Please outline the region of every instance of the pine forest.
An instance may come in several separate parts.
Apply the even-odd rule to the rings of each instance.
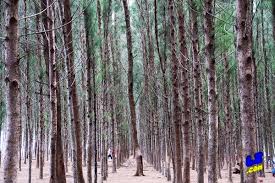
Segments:
[[[170,183],[275,183],[275,8],[275,0],[0,0],[0,183]]]

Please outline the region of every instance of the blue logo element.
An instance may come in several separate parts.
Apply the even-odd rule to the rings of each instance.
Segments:
[[[252,155],[248,155],[246,158],[246,166],[249,167],[253,167],[251,166],[263,163],[263,152],[258,152],[254,154],[254,159],[255,157],[254,161],[251,156]]]

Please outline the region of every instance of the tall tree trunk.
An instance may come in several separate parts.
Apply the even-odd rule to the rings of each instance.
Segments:
[[[43,115],[40,114],[40,156],[40,179],[44,178],[43,177],[44,156],[45,150],[45,144],[44,146],[45,140],[45,128],[44,130],[45,125],[41,123],[45,123],[42,120]],[[49,77],[48,73],[49,67],[49,47],[48,36],[49,32],[45,33],[42,34],[43,40],[43,53],[45,61],[46,69],[46,78],[48,85],[49,83]],[[41,30],[48,30],[49,25],[48,20],[49,20],[48,17],[47,11],[44,11],[41,15],[41,19],[43,24],[44,25],[40,26],[44,28]],[[41,9],[46,9],[47,5],[47,0],[41,0]],[[40,93],[42,97],[42,92],[41,87],[40,85]],[[48,149],[48,145],[46,142],[46,149]],[[43,106],[43,104],[40,104],[40,106]],[[40,111],[42,110],[40,107]],[[39,71],[42,72],[42,71],[43,70]],[[48,87],[47,90],[48,92]],[[42,82],[41,80],[40,82]],[[48,86],[50,86],[49,84]],[[46,134],[48,134],[47,132]],[[47,153],[48,155],[48,152]]]
[[[182,97],[184,101],[183,104],[183,120],[184,118],[183,127],[183,138],[184,159],[183,182],[186,183],[190,182],[190,135],[189,133],[191,125],[191,106],[189,92],[189,78],[188,73],[189,69],[188,65],[188,53],[186,45],[185,26],[185,22],[184,11],[182,6],[183,4],[183,0],[179,0],[178,3],[178,11],[179,33],[179,42],[180,46],[179,59],[180,59],[179,63],[181,66],[180,72],[181,74],[181,80],[180,84],[182,88],[183,92],[182,93]]]
[[[205,40],[206,60],[207,66],[208,88],[208,109],[209,113],[208,117],[209,119],[209,135],[208,158],[208,183],[217,183],[217,121],[217,105],[216,82],[216,75],[215,62],[215,58],[214,33],[215,35],[214,28],[214,21],[213,17],[214,9],[214,0],[205,0],[204,3],[205,8],[204,13],[204,20]]]
[[[75,71],[74,68],[74,57],[73,44],[72,29],[72,25],[71,18],[72,20],[70,5],[70,0],[64,0],[64,18],[65,24],[64,29],[65,27],[64,35],[66,54],[66,59],[68,74],[68,79],[69,93],[71,101],[71,105],[69,105],[73,108],[71,109],[74,126],[74,131],[76,146],[76,155],[75,153],[77,164],[77,182],[80,183],[84,183],[84,180],[82,168],[82,151],[81,144],[82,146],[81,139],[82,135],[81,134],[81,128],[79,112],[79,104],[77,92]]]
[[[174,155],[175,159],[175,173],[174,171],[175,179],[175,183],[182,183],[182,168],[181,147],[181,142],[180,144],[181,138],[180,132],[181,130],[181,116],[179,102],[179,90],[178,92],[179,86],[179,77],[178,70],[179,64],[178,60],[176,56],[176,42],[175,33],[176,19],[174,15],[174,2],[173,0],[169,0],[168,2],[168,6],[170,19],[170,29],[171,27],[170,33],[171,49],[170,47],[171,52],[171,56],[172,68],[171,67],[172,83],[173,87],[172,88],[173,96],[172,100],[173,106],[173,118],[175,134],[175,151]]]
[[[61,89],[59,75],[58,70],[56,70],[56,77],[57,87],[56,91],[57,99],[57,121],[56,128],[57,132],[56,139],[56,170],[57,182],[60,183],[66,183],[66,176],[64,162],[63,144],[62,139],[62,123],[61,125],[62,119],[61,100]]]
[[[114,86],[115,94],[116,98],[114,106],[116,126],[117,135],[116,148],[115,146],[116,152],[116,164],[118,167],[121,166],[122,160],[121,146],[122,144],[122,133],[121,126],[123,119],[123,104],[120,102],[123,98],[122,88],[121,77],[121,65],[120,61],[121,57],[120,51],[119,36],[117,29],[118,25],[118,20],[117,13],[115,13],[114,18],[114,31],[113,36],[111,42],[112,52],[114,56],[113,67],[114,74],[113,77]]]
[[[22,133],[23,135],[22,131],[23,133],[22,118],[22,92],[20,91],[21,89],[19,88],[19,94],[20,92],[19,97],[20,98],[19,101],[20,99],[19,105],[20,109],[19,110],[20,122],[18,127],[19,129],[19,153],[18,151],[19,155],[19,171],[22,171],[22,135],[23,137]],[[1,151],[0,153],[0,167],[1,165]],[[19,76],[21,80],[21,75],[19,75]],[[0,133],[1,133],[1,131],[0,129]],[[1,136],[0,134],[0,138],[1,138]],[[1,129],[1,125],[0,128]]]
[[[43,82],[42,84],[43,78],[43,72],[42,63],[42,59],[40,59],[39,63],[40,69],[39,82],[40,80],[39,89],[40,97],[39,101],[40,105],[40,120],[39,118],[40,124],[40,129],[39,146],[39,159],[40,157],[39,177],[41,179],[43,179],[43,175],[44,159],[44,101],[42,93],[43,93]]]
[[[108,1],[108,4],[104,5],[103,12],[103,59],[101,60],[102,64],[102,68],[103,72],[102,77],[102,86],[103,92],[102,97],[103,95],[102,102],[103,106],[102,107],[102,114],[103,116],[102,121],[103,119],[102,126],[102,141],[101,148],[102,146],[101,157],[101,170],[102,180],[107,180],[108,174],[108,161],[107,157],[108,151],[108,137],[107,139],[108,133],[108,127],[109,121],[107,116],[109,107],[108,104],[109,94],[107,90],[109,86],[109,66],[108,68],[110,58],[109,49],[109,27],[111,8],[111,0]]]
[[[96,63],[94,58],[94,61],[92,65],[92,72],[93,80],[92,78],[93,86],[93,104],[94,120],[94,131],[93,129],[94,135],[93,139],[94,141],[94,183],[97,183],[97,155],[98,151],[97,146],[97,106],[96,89]]]
[[[115,82],[116,78],[115,70],[117,66],[115,62],[117,61],[115,55],[116,53],[114,48],[113,39],[113,34],[110,34],[110,44],[112,59],[113,77],[111,78],[110,79],[113,87],[114,87],[112,91],[111,92],[110,100],[111,120],[111,137],[112,161],[112,172],[115,173],[117,172],[117,155],[116,157],[117,142],[116,138],[117,138],[116,122],[117,122],[115,119],[116,116],[115,115],[116,109],[115,111],[116,100],[115,102],[116,93]],[[115,17],[116,19],[116,14]],[[116,26],[115,24],[114,26]]]
[[[265,99],[265,106],[266,104],[265,111],[266,116],[265,114],[266,121],[265,119],[266,126],[265,124],[266,131],[265,135],[267,136],[267,141],[266,143],[268,144],[266,148],[266,155],[267,159],[266,164],[266,168],[268,168],[270,162],[273,160],[274,153],[273,144],[272,124],[272,119],[271,100],[270,92],[269,69],[267,68],[272,68],[272,66],[269,66],[268,62],[268,58],[266,48],[265,32],[264,21],[264,11],[262,8],[261,12],[262,20],[262,45],[263,53],[264,67],[264,71]],[[272,166],[271,162],[270,165],[271,166]]]
[[[134,154],[136,159],[137,167],[136,171],[135,176],[144,176],[143,171],[143,163],[142,156],[138,142],[137,136],[136,117],[135,105],[133,89],[133,62],[132,43],[131,26],[130,21],[130,17],[127,0],[123,0],[124,13],[125,17],[126,29],[127,45],[128,55],[128,95],[130,110],[131,121],[132,133],[131,131],[132,136],[132,140],[134,148]]]
[[[83,151],[83,166],[86,167],[87,165],[87,152],[86,148],[87,140],[87,108],[87,93],[86,95],[87,90],[86,77],[86,69],[83,69],[85,70],[81,72],[82,82],[82,93],[83,91],[82,99],[83,111],[82,109],[83,119],[83,127],[82,125],[83,133],[83,141],[82,145]],[[85,68],[85,64],[83,64],[83,68]],[[83,44],[84,46],[84,43]]]
[[[26,60],[27,64],[26,69],[26,86],[27,84],[26,91],[26,101],[27,115],[27,119],[26,123],[28,127],[29,143],[28,144],[28,161],[29,165],[28,170],[28,182],[31,183],[32,171],[32,140],[33,142],[32,133],[33,135],[32,126],[32,116],[31,95],[30,89],[31,81],[30,83],[31,78],[30,73],[30,64],[31,60],[30,59],[29,40],[28,35],[27,37],[28,31],[28,23],[26,18],[24,22],[25,26],[25,32],[24,30],[25,36],[25,48],[24,50],[26,54]],[[24,16],[28,15],[27,14],[27,2],[28,1],[24,0]]]
[[[190,18],[192,41],[192,54],[193,58],[194,80],[194,86],[195,102],[194,100],[195,106],[195,118],[197,126],[197,134],[203,134],[203,130],[202,111],[202,100],[201,95],[202,97],[201,90],[202,85],[201,82],[201,73],[199,55],[199,46],[198,25],[198,20],[197,9],[196,4],[194,0],[189,0],[190,8]],[[204,147],[204,140],[203,135],[198,135],[197,152],[197,165],[198,183],[203,183],[204,181],[204,155],[203,151]]]
[[[40,128],[39,137],[37,137],[38,141],[39,151],[37,152],[38,156],[37,160],[39,163],[39,178],[42,179],[43,179],[43,175],[44,159],[44,118],[44,106],[43,87],[43,69],[42,56],[41,47],[42,46],[38,45],[38,51],[37,51],[39,70],[39,94],[39,126]],[[36,29],[39,33],[40,29],[40,22],[41,16],[37,16],[36,19]],[[41,42],[41,35],[37,35],[37,43],[40,44]],[[37,14],[40,10],[37,5],[36,10]]]
[[[255,138],[255,125],[253,99],[253,78],[254,74],[253,71],[252,48],[252,27],[251,4],[249,0],[238,0],[237,3],[237,55],[239,74],[240,110],[240,114],[242,126],[242,144],[243,148],[242,155],[244,161],[248,155],[253,156],[256,150]],[[244,175],[244,182],[255,183],[257,182],[256,175],[255,173],[247,174],[247,167],[243,165]]]
[[[7,137],[4,162],[4,170],[3,183],[11,183],[16,182],[17,176],[17,167],[18,157],[19,137],[18,128],[20,120],[19,117],[19,71],[18,48],[18,0],[9,0],[5,1],[6,5],[6,27],[5,50],[5,61],[6,77],[5,79],[7,91],[6,90],[7,98],[6,104],[7,118]]]
[[[229,181],[229,182],[233,183],[232,176],[232,149],[231,151],[232,145],[232,135],[231,137],[232,129],[232,124],[231,115],[232,109],[231,111],[230,92],[230,78],[229,67],[229,63],[227,59],[227,55],[225,53],[224,56],[224,82],[225,86],[224,101],[224,103],[225,121],[226,137],[228,145],[226,151],[227,157],[227,162],[229,177],[228,175]]]
[[[110,104],[111,110],[111,142],[112,146],[111,147],[112,153],[111,151],[112,155],[112,173],[116,173],[117,169],[116,171],[116,156],[115,151],[116,147],[115,138],[115,119],[114,114],[115,116],[114,111],[115,113],[114,106],[114,93],[113,91],[111,98]]]
[[[54,4],[49,8],[48,14],[49,20],[49,28],[51,31],[50,30],[48,35],[49,53],[49,74],[50,92],[51,112],[51,147],[50,152],[51,150],[50,159],[50,183],[57,183],[56,168],[57,168],[56,161],[56,149],[57,129],[57,100],[56,89],[57,91],[56,71],[55,42],[55,32],[53,31],[55,22],[54,19],[55,15],[55,11]],[[52,4],[54,0],[48,0],[48,4]]]
[[[91,71],[93,62],[94,62],[92,53],[93,39],[92,37],[91,39],[92,34],[90,30],[91,30],[90,23],[92,17],[90,15],[90,11],[89,13],[90,8],[88,6],[84,11],[85,30],[86,32],[86,39],[87,59],[87,64],[86,62],[87,68],[87,83],[88,103],[88,121],[89,126],[88,137],[88,150],[87,169],[87,177],[88,183],[92,183],[92,143],[93,145],[92,139],[93,123],[92,112],[93,108],[92,97],[93,97],[92,90],[92,82],[91,84],[92,77],[91,79],[92,74]]]

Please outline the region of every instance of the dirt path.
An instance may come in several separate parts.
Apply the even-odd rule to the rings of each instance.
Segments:
[[[167,179],[160,173],[154,170],[152,166],[145,162],[144,163],[144,172],[145,176],[138,177],[134,176],[135,170],[135,159],[131,158],[123,164],[123,166],[118,169],[116,173],[111,173],[112,169],[110,160],[109,165],[109,174],[108,179],[105,183],[168,183]],[[46,162],[44,170],[44,179],[42,180],[39,179],[39,171],[36,167],[36,162],[34,159],[33,163],[32,180],[33,183],[48,183],[49,179],[49,162]],[[28,183],[28,165],[22,164],[22,171],[18,173],[18,183]],[[262,179],[264,183],[275,183],[275,179],[270,173],[266,173],[266,178]],[[227,170],[223,169],[221,173],[222,173],[222,179],[219,179],[218,183],[227,183],[228,181]],[[70,167],[69,170],[66,174],[67,183],[73,183],[73,175],[72,170]],[[191,183],[197,183],[197,178],[196,171],[191,170]],[[233,175],[233,183],[239,183],[239,175]],[[0,169],[0,183],[2,183],[3,171],[2,166]],[[86,181],[86,167],[83,167],[84,175]],[[207,183],[207,174],[205,174],[205,183]],[[98,178],[99,183],[101,177],[99,173]],[[271,172],[268,169],[267,172]],[[99,170],[100,172],[100,167]]]
[[[110,183],[167,183],[169,182],[165,180],[167,179],[160,173],[154,170],[152,166],[145,162],[144,163],[144,172],[145,176],[138,176],[140,177],[133,176],[135,172],[135,160],[131,158],[123,164],[123,166],[118,169],[117,172],[118,173],[110,173],[107,181],[105,182]],[[111,167],[110,170],[111,172]]]

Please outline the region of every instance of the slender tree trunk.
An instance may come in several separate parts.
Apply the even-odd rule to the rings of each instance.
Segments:
[[[137,166],[135,176],[144,176],[143,171],[143,163],[142,156],[138,142],[137,135],[136,119],[135,104],[133,90],[133,63],[132,43],[131,26],[130,21],[130,17],[127,0],[123,0],[123,4],[125,17],[126,29],[127,44],[128,56],[128,95],[130,110],[131,121],[132,133],[132,140],[134,148],[134,152],[136,160]]]
[[[69,119],[68,106],[68,102],[66,86],[66,82],[63,82],[62,88],[63,94],[63,101],[64,113],[63,117],[64,129],[64,136],[63,134],[64,142],[64,156],[65,166],[66,174],[68,171],[68,167],[69,161],[68,163],[69,155],[69,141],[70,137],[68,123]],[[65,72],[65,63],[62,63],[62,72]]]
[[[217,104],[216,81],[216,77],[215,60],[214,53],[215,55],[214,36],[214,20],[212,15],[214,11],[214,0],[205,0],[204,7],[205,5],[204,16],[204,20],[205,40],[206,60],[207,66],[208,88],[208,106],[209,116],[208,114],[209,122],[209,135],[208,158],[208,183],[217,183],[217,121]]]
[[[25,140],[24,155],[24,164],[28,163],[27,162],[28,156],[28,151],[29,141],[29,137],[28,132],[29,134],[28,125],[28,124],[26,120],[25,121]]]
[[[239,74],[240,101],[240,114],[242,126],[242,141],[243,149],[242,156],[244,161],[248,155],[253,156],[256,150],[255,137],[255,121],[253,111],[254,113],[253,98],[253,78],[254,74],[253,71],[252,48],[252,27],[251,4],[249,0],[238,0],[237,3],[237,55]],[[243,165],[244,175],[244,183],[257,183],[257,176],[255,173],[247,174],[247,167]]]
[[[44,158],[45,149],[45,147],[47,151],[48,149],[48,143],[44,144],[45,142],[45,127],[43,123],[44,123],[43,115],[41,113],[40,116],[40,159],[40,179],[44,178],[43,177]],[[49,47],[48,36],[49,32],[42,34],[43,40],[43,53],[45,61],[46,69],[46,78],[48,85],[49,83],[49,77],[48,73],[49,67]],[[41,26],[42,28],[42,30],[48,30],[49,25],[48,20],[48,16],[47,11],[45,11],[41,14],[41,18],[43,25]],[[47,0],[42,0],[41,3],[41,9],[46,9],[47,5]],[[40,88],[40,93],[41,95],[43,91],[43,87],[41,91],[41,85]],[[42,106],[44,106],[44,105],[40,103],[41,109],[40,107],[40,111],[42,110]],[[47,155],[47,159],[48,161],[48,157]],[[48,87],[47,90],[45,91],[48,91]],[[43,70],[39,71],[42,72],[42,71]],[[47,152],[48,155],[48,150]],[[46,144],[46,148],[45,146]]]
[[[31,84],[30,79],[31,81],[30,70],[30,56],[29,43],[29,39],[27,35],[28,33],[28,24],[26,20],[26,18],[24,22],[25,26],[25,30],[24,32],[26,36],[25,37],[25,49],[27,66],[26,67],[26,76],[27,74],[26,83],[27,87],[26,88],[26,99],[27,117],[27,121],[26,121],[28,128],[27,127],[28,131],[29,138],[28,136],[29,141],[28,146],[28,161],[29,165],[28,170],[28,182],[31,183],[32,171],[32,140],[33,142],[32,136],[33,132],[32,131],[32,117],[31,108],[32,110],[31,101],[31,94],[30,90]],[[28,15],[27,14],[27,2],[28,1],[24,0],[24,16]]]
[[[70,0],[64,0],[64,18],[66,26],[63,27],[65,28],[64,35],[66,54],[66,59],[68,74],[68,79],[69,93],[71,101],[71,105],[69,105],[73,108],[71,110],[73,118],[76,147],[76,154],[75,154],[77,161],[77,182],[80,183],[84,183],[84,180],[82,168],[82,161],[81,134],[81,129],[79,111],[79,104],[77,92],[75,71],[74,68],[74,58],[72,30],[72,25],[71,18],[72,20],[70,5]]]
[[[176,56],[176,46],[175,29],[176,23],[175,21],[176,19],[174,15],[174,2],[173,0],[169,0],[168,2],[168,6],[170,19],[170,29],[171,27],[170,33],[171,49],[170,47],[171,53],[171,58],[172,66],[171,70],[172,78],[172,82],[173,88],[172,86],[173,98],[172,100],[173,104],[173,118],[175,134],[175,151],[174,155],[175,159],[175,173],[174,171],[175,179],[175,183],[182,183],[182,169],[181,148],[181,142],[180,144],[181,138],[180,132],[181,128],[181,118],[179,102],[179,90],[178,92],[179,86],[179,82],[178,75],[179,77],[178,70],[179,64],[178,60]]]
[[[57,130],[57,98],[56,91],[57,89],[56,72],[55,43],[55,32],[53,31],[55,22],[54,19],[55,15],[55,11],[54,4],[49,8],[48,14],[49,20],[49,28],[51,31],[50,30],[48,35],[49,53],[49,74],[50,92],[51,112],[51,147],[50,152],[51,150],[50,159],[50,183],[57,183],[56,168],[57,168],[56,161],[56,155],[57,151],[56,150]],[[48,0],[48,4],[52,4],[54,0]]]
[[[86,95],[87,90],[86,77],[86,70],[82,71],[82,93],[83,91],[82,99],[83,111],[82,109],[83,119],[83,128],[82,126],[83,132],[83,146],[82,144],[83,150],[83,166],[86,167],[87,165],[87,153],[86,149],[87,139],[87,104],[86,106],[87,100],[87,93]],[[85,64],[83,64],[83,68],[85,68]]]
[[[111,145],[112,149],[111,147],[112,153],[111,151],[112,155],[112,172],[115,173],[116,173],[117,169],[116,171],[116,157],[115,150],[116,146],[115,139],[115,121],[114,114],[115,116],[114,111],[115,111],[114,108],[114,94],[110,94],[112,95],[111,98],[110,104],[111,106],[111,141],[112,147]]]
[[[227,162],[229,177],[228,175],[229,181],[229,182],[233,183],[232,176],[232,149],[231,151],[232,145],[232,135],[231,137],[232,127],[231,115],[232,109],[231,111],[230,94],[230,78],[229,67],[229,63],[227,59],[227,55],[225,53],[224,55],[224,83],[225,85],[224,102],[225,122],[226,136],[228,146],[226,150],[227,157]]]
[[[195,105],[195,118],[197,126],[197,134],[203,134],[202,108],[201,87],[202,86],[201,81],[201,74],[199,55],[199,47],[198,26],[198,20],[197,9],[196,4],[194,0],[189,0],[190,8],[190,22],[191,26],[192,44],[193,65],[194,73],[194,83]],[[204,140],[203,135],[198,135],[197,152],[197,165],[198,183],[203,183],[204,181],[204,152],[203,154]]]
[[[17,176],[18,149],[19,145],[18,143],[19,137],[18,128],[20,120],[19,117],[19,81],[19,71],[18,48],[18,0],[10,0],[6,2],[6,27],[5,50],[5,61],[6,77],[5,79],[7,91],[6,112],[7,110],[7,137],[4,162],[4,175],[2,179],[4,183],[11,183],[16,182]]]
[[[107,115],[109,111],[108,110],[108,104],[109,94],[107,90],[109,86],[109,66],[108,68],[110,58],[109,49],[109,27],[111,8],[111,0],[109,0],[108,3],[103,10],[103,59],[101,60],[102,64],[102,68],[103,72],[102,77],[102,86],[103,92],[102,97],[102,105],[103,103],[102,110],[103,119],[102,128],[102,141],[101,148],[102,146],[101,161],[101,169],[102,181],[107,180],[108,174],[108,160],[107,156],[108,152],[108,138],[107,138],[109,122],[108,121]]]
[[[56,72],[57,90],[56,88],[57,102],[57,121],[56,128],[57,132],[56,139],[56,170],[57,182],[60,183],[66,183],[66,176],[64,164],[64,155],[63,151],[62,132],[62,123],[61,125],[62,119],[61,100],[61,89],[59,76],[58,69]]]
[[[37,51],[39,70],[40,70],[39,75],[39,99],[39,120],[40,128],[39,137],[37,137],[39,145],[39,151],[37,152],[38,156],[37,160],[39,163],[39,178],[42,179],[43,179],[43,175],[44,159],[44,106],[43,87],[43,68],[41,47],[42,46],[38,45],[38,51]],[[37,16],[36,19],[36,30],[39,31],[40,31],[40,20],[41,16]],[[40,44],[41,42],[41,35],[37,35],[37,43]],[[36,7],[36,12],[38,13],[40,9],[41,8]]]
[[[183,12],[184,12],[182,7],[183,3],[183,0],[179,0],[178,3],[178,13],[179,31],[179,35],[180,53],[179,57],[180,61],[179,62],[181,66],[180,72],[181,74],[181,86],[183,91],[182,93],[182,97],[184,101],[183,104],[184,108],[183,109],[184,122],[183,123],[183,138],[184,159],[183,182],[186,183],[190,182],[190,136],[189,132],[191,125],[191,106],[189,92],[189,82],[187,81],[190,81],[188,75],[188,53],[186,45],[185,26],[185,18]]]
[[[93,123],[92,112],[93,106],[92,99],[93,95],[92,94],[92,82],[91,84],[92,78],[91,79],[92,74],[91,71],[93,62],[94,62],[92,54],[93,38],[91,38],[91,34],[92,34],[90,30],[91,28],[89,22],[92,17],[90,15],[89,8],[88,8],[84,10],[84,19],[85,23],[86,39],[87,59],[87,64],[86,62],[87,68],[87,83],[88,103],[88,118],[89,122],[88,141],[88,150],[87,169],[87,177],[88,183],[92,183],[92,142],[93,144],[92,139]]]
[[[118,18],[116,13],[115,12],[114,19],[114,31],[113,36],[111,42],[112,52],[114,56],[113,67],[114,73],[113,77],[114,82],[114,86],[115,94],[116,98],[114,106],[115,107],[114,112],[115,112],[116,130],[116,134],[117,138],[115,150],[116,154],[116,163],[117,167],[121,166],[122,160],[122,156],[121,158],[122,153],[121,149],[122,141],[122,129],[121,125],[123,120],[123,104],[120,102],[123,98],[122,88],[121,77],[121,65],[120,61],[121,57],[120,51],[120,47],[117,26],[118,28]]]
[[[268,65],[268,58],[266,50],[265,30],[264,23],[264,11],[262,8],[261,12],[262,20],[262,45],[263,53],[264,67],[264,71],[265,99],[265,115],[266,118],[265,123],[266,123],[265,128],[266,128],[267,144],[268,144],[266,148],[267,149],[266,153],[267,159],[266,164],[266,168],[270,167],[269,166],[269,161],[270,163],[273,159],[274,154],[273,143],[272,124],[272,116],[271,103],[270,88],[269,73],[269,69],[267,68],[273,67]],[[271,166],[272,166],[271,162],[270,165]]]
[[[97,183],[97,155],[98,151],[97,146],[97,106],[96,89],[96,68],[95,59],[92,65],[93,87],[93,102],[94,118],[94,140],[93,138],[94,142],[94,183]]]
[[[39,143],[40,148],[39,150],[40,156],[39,154],[40,161],[39,174],[39,178],[42,179],[43,179],[43,175],[44,159],[44,101],[42,93],[43,93],[43,83],[42,85],[43,77],[42,60],[41,58],[39,62],[40,69],[40,73],[39,77],[40,83],[40,97],[39,101],[40,105],[40,120],[39,118],[40,124],[40,132]]]
[[[18,129],[19,127],[19,153],[18,151],[19,155],[19,171],[23,170],[22,169],[22,133],[23,135],[22,131],[23,132],[22,128],[23,130],[22,121],[22,93],[20,87],[19,90],[19,94],[20,92],[19,96],[20,94],[19,99],[20,97],[19,101],[20,99],[19,105],[20,109],[19,110],[20,121],[19,125]],[[1,165],[1,151],[0,153],[0,167]],[[21,74],[19,77],[21,78]],[[0,136],[1,139],[1,134]],[[1,129],[0,132],[1,133]]]

